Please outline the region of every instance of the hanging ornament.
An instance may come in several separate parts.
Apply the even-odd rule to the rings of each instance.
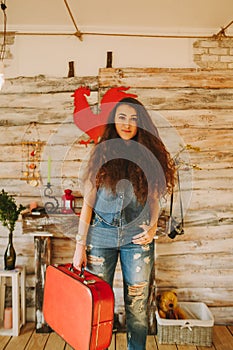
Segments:
[[[34,187],[38,186],[40,182],[40,171],[39,173],[41,153],[44,142],[40,141],[39,134],[36,122],[30,123],[25,132],[21,143],[22,149],[22,156],[21,175],[20,179],[26,181],[30,185]]]

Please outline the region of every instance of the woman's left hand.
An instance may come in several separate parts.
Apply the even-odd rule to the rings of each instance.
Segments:
[[[155,229],[153,227],[146,225],[140,225],[140,226],[142,229],[144,231],[134,236],[132,240],[132,243],[141,245],[145,245],[150,243],[153,241],[155,233]]]

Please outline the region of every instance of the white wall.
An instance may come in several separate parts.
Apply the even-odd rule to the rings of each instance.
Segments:
[[[72,34],[76,31],[66,7],[64,1],[52,0],[47,1],[29,0],[7,0],[7,30],[18,33],[12,50],[13,60],[9,62],[10,66],[6,68],[6,77],[29,76],[42,75],[60,77],[67,76],[68,64],[71,60],[75,61],[76,76],[97,75],[99,68],[106,67],[106,51],[113,51],[113,67],[171,67],[188,68],[196,66],[193,60],[192,44],[195,39],[167,38],[150,38],[84,35],[82,42]],[[211,37],[232,21],[233,5],[232,0],[181,0],[146,0],[142,1],[136,0],[119,0],[114,3],[108,0],[95,1],[79,0],[69,0],[68,3],[76,24],[82,33],[130,33],[151,34],[163,36],[185,35],[190,37],[197,36],[207,36]],[[233,27],[231,24],[226,30],[226,35],[233,35]],[[40,36],[21,35],[25,33],[44,33]],[[0,32],[3,24],[3,16],[0,12]],[[63,33],[70,33],[69,36],[59,35]],[[56,33],[56,35],[46,35],[46,33]]]
[[[40,36],[20,35],[16,35],[15,42],[11,49],[13,55],[13,59],[6,62],[5,74],[6,78],[13,78],[19,76],[34,76],[42,74],[48,76],[65,77],[68,73],[68,61],[75,61],[75,76],[94,76],[98,74],[98,69],[106,66],[107,51],[113,51],[113,67],[179,67],[197,67],[193,61],[193,55],[192,46],[194,39],[150,38],[126,37],[96,36],[83,35],[83,42],[74,36],[50,36],[46,35]]]

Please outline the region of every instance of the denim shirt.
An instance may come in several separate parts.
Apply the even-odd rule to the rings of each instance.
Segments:
[[[145,223],[148,222],[149,216],[149,208],[147,202],[144,206],[139,203],[133,189],[132,185],[128,181],[127,186],[122,186],[114,193],[109,189],[102,187],[97,191],[96,200],[94,208],[94,213],[106,223],[113,226],[124,226],[133,223],[135,224],[135,220],[141,223]]]
[[[150,213],[147,201],[144,206],[139,203],[138,202],[132,186],[130,183],[125,186],[121,187],[114,193],[109,189],[102,187],[98,189],[95,204],[93,210],[93,217],[89,229],[87,239],[87,246],[91,247],[92,246],[106,248],[123,246],[131,243],[134,236],[142,231],[141,225],[145,224],[149,225],[150,221]]]

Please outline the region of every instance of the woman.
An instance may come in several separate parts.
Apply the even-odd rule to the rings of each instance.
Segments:
[[[120,258],[124,287],[124,297],[126,316],[128,350],[144,350],[146,345],[147,327],[147,304],[150,276],[154,261],[154,237],[156,232],[159,213],[159,199],[174,186],[174,165],[164,145],[159,137],[157,130],[144,106],[137,100],[133,98],[124,98],[114,106],[110,114],[103,134],[99,142],[93,149],[88,166],[88,172],[85,176],[83,206],[81,212],[76,248],[73,260],[74,266],[79,269],[85,265],[89,271],[101,277],[112,285],[118,257]]]

